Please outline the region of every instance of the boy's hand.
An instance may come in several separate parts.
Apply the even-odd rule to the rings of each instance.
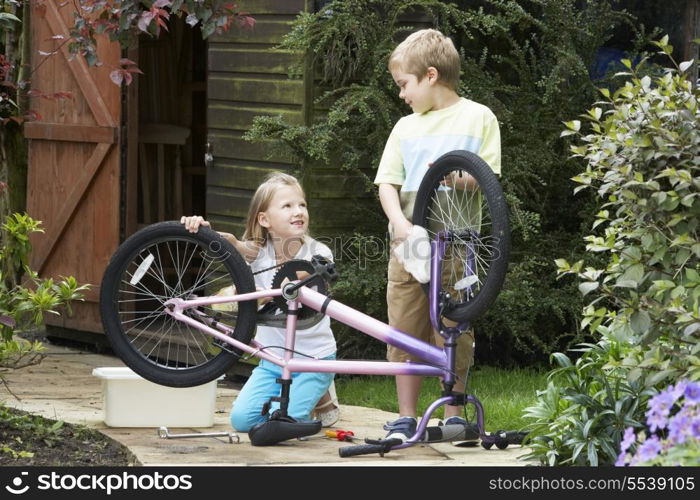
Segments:
[[[441,181],[441,185],[448,187],[453,187],[459,190],[474,190],[477,186],[476,182],[472,176],[464,172],[460,176],[455,172],[451,172],[449,175],[445,176],[443,180]],[[429,169],[434,163],[429,161],[428,165]]]
[[[394,234],[394,241],[401,241],[405,240],[408,236],[413,226],[413,224],[404,218],[403,220],[396,223],[392,223]]]
[[[185,225],[185,227],[189,232],[196,233],[200,226],[205,227],[211,227],[211,224],[202,217],[200,216],[182,216],[180,222]]]

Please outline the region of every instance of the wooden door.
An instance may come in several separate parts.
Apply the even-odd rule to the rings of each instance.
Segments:
[[[29,140],[27,211],[34,218],[42,221],[44,232],[34,235],[31,265],[44,278],[74,275],[79,283],[92,285],[83,302],[75,304],[72,317],[47,315],[46,324],[95,332],[102,332],[98,306],[99,286],[104,268],[119,242],[120,224],[120,133],[121,88],[109,81],[109,73],[117,67],[121,52],[119,45],[101,37],[98,43],[98,56],[103,65],[89,68],[82,57],[71,58],[66,45],[60,42],[68,38],[68,28],[73,22],[73,3],[52,1],[31,3],[31,46],[33,55],[31,85],[45,93],[72,92],[72,99],[62,100],[33,99],[31,107],[41,115],[38,121],[25,124],[25,135]],[[58,48],[58,52],[48,58],[38,52],[52,52]]]

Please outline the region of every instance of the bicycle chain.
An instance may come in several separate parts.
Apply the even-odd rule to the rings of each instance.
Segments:
[[[303,261],[303,259],[292,259],[292,260],[284,262],[280,264],[279,264],[251,273],[254,275],[260,274],[267,271],[278,268],[288,263],[288,262],[297,261]]]

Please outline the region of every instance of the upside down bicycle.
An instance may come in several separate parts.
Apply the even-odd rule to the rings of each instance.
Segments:
[[[252,429],[249,435],[252,445],[267,445],[320,432],[319,421],[299,422],[287,415],[292,372],[329,372],[345,374],[437,376],[442,380],[442,394],[426,409],[413,436],[407,440],[366,440],[365,444],[339,448],[342,457],[402,449],[427,440],[459,440],[466,430],[459,426],[428,427],[427,422],[436,409],[444,405],[474,405],[482,447],[507,447],[509,437],[502,433],[490,434],[485,431],[483,406],[475,396],[453,391],[458,375],[454,372],[456,339],[494,303],[505,278],[510,247],[510,232],[506,204],[498,179],[481,157],[466,151],[454,151],[441,156],[427,171],[417,194],[412,221],[427,229],[430,239],[430,281],[424,287],[428,295],[431,323],[445,340],[443,348],[430,345],[333,299],[326,290],[337,277],[334,264],[321,258],[281,265],[271,290],[256,290],[251,269],[238,252],[214,231],[205,227],[192,234],[176,221],[163,222],[144,227],[121,244],[107,266],[101,287],[100,309],[105,332],[116,354],[136,373],[157,384],[174,387],[196,386],[219,378],[244,354],[266,360],[283,368],[278,408],[260,428]],[[318,321],[324,314],[361,332],[419,357],[423,362],[402,363],[361,360],[325,360],[293,356],[296,331]],[[252,340],[256,324],[260,323],[286,327],[286,338],[282,356]],[[271,298],[274,306],[258,309],[258,299]],[[298,280],[298,270],[306,270],[307,276]]]

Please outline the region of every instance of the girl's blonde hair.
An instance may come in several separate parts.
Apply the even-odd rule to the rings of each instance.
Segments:
[[[390,56],[388,66],[390,70],[396,69],[416,76],[419,82],[426,76],[429,67],[435,67],[438,72],[438,82],[455,91],[458,90],[461,64],[459,55],[451,39],[434,29],[424,29],[413,33],[397,46]]]
[[[258,214],[267,210],[274,195],[280,187],[297,187],[305,198],[304,192],[298,180],[294,177],[288,174],[280,172],[273,172],[267,176],[261,185],[257,189],[250,203],[243,240],[252,241],[261,245],[266,243],[268,238],[268,230],[259,224],[258,219]]]

